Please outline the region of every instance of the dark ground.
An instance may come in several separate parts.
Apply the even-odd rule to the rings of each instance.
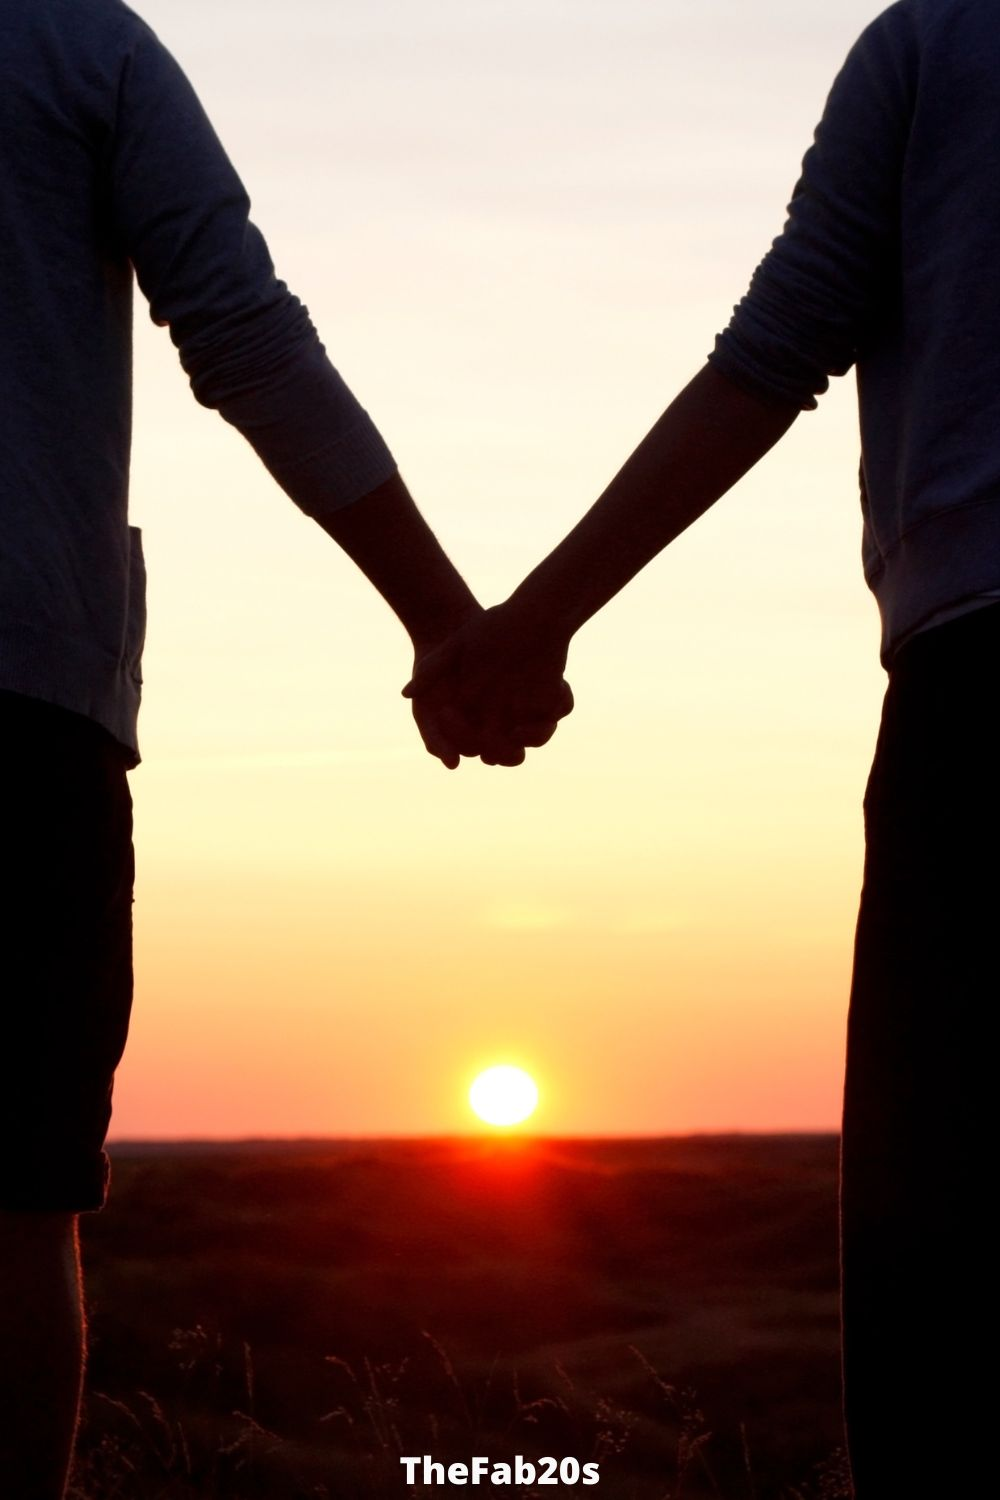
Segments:
[[[485,1485],[486,1494],[553,1496],[573,1490],[611,1500],[772,1500],[841,1495],[836,1292],[836,1139],[829,1136],[740,1136],[600,1141],[461,1140],[270,1143],[177,1147],[117,1146],[110,1207],[83,1222],[91,1322],[90,1394],[75,1500],[270,1500],[312,1496],[364,1500],[460,1492],[454,1485],[405,1488],[399,1454],[427,1454],[446,1462],[551,1455],[600,1462],[600,1485]]]

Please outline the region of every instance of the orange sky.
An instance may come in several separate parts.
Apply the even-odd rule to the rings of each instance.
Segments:
[[[579,707],[551,744],[517,771],[466,763],[452,776],[423,754],[398,691],[409,671],[404,633],[370,587],[276,488],[238,435],[192,401],[166,336],[138,305],[133,517],[144,529],[151,579],[142,765],[133,777],[138,851],[136,1005],[112,1135],[427,1134],[474,1127],[464,1096],[475,1070],[497,1060],[527,1066],[542,1088],[536,1128],[549,1134],[834,1127],[838,1115],[843,1024],[861,857],[860,802],[882,694],[876,612],[860,577],[856,421],[851,380],[843,381],[762,466],[581,633],[569,665]],[[590,502],[704,355],[774,233],[833,73],[875,5],[733,0],[508,3],[213,5],[153,0],[139,7],[186,66],[248,186],[280,273],[309,306],[331,355],[383,429],[420,504],[482,599],[501,598]]]

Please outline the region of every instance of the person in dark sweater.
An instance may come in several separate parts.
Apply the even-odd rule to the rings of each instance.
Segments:
[[[84,1338],[76,1216],[103,1206],[109,1175],[104,1143],[110,1117],[113,1076],[125,1044],[131,1001],[132,810],[125,772],[139,760],[137,729],[145,609],[140,534],[127,524],[133,270],[156,322],[168,326],[196,397],[242,431],[283,488],[356,562],[399,615],[418,659],[479,609],[415,507],[378,432],[327,358],[304,307],[275,276],[264,241],[249,219],[247,196],[184,75],[145,23],[118,0],[2,0],[0,19],[0,757],[5,834],[0,893],[4,957],[0,1117],[9,1152],[0,1193],[0,1495],[15,1500],[59,1500],[64,1491],[80,1393]],[[494,746],[447,702],[418,704],[416,718],[427,748],[450,765],[475,748],[516,765],[528,743],[543,743],[572,702],[563,684],[540,722]]]
[[[978,1373],[987,1297],[986,1185],[993,1176],[991,1084],[982,1033],[986,1007],[996,989],[996,854],[1000,844],[996,694],[1000,641],[1000,28],[993,0],[900,0],[865,29],[834,84],[779,235],[703,369],[670,406],[590,511],[505,603],[476,618],[420,666],[408,694],[450,688],[454,703],[496,734],[520,721],[560,681],[573,633],[764,455],[836,375],[856,367],[861,422],[863,565],[882,619],[882,659],[890,678],[866,801],[866,858],[850,1007],[842,1152],[841,1230],[845,1399],[849,1452],[858,1500],[981,1493],[987,1481],[990,1419]]]

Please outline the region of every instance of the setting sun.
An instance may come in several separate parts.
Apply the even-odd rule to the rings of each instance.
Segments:
[[[533,1079],[520,1068],[504,1065],[489,1068],[477,1076],[470,1089],[469,1100],[474,1113],[485,1123],[498,1126],[514,1125],[523,1121],[532,1114],[538,1104],[538,1089]]]

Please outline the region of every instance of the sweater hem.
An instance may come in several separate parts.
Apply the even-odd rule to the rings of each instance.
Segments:
[[[109,732],[126,752],[131,769],[141,762],[136,727],[142,687],[123,665],[107,657],[80,639],[19,622],[0,627],[0,689],[39,699],[92,720]]]
[[[882,625],[881,661],[887,670],[901,644],[937,614],[1000,587],[1000,496],[982,502],[943,510],[910,530],[892,552],[867,569],[866,579],[878,602]]]

